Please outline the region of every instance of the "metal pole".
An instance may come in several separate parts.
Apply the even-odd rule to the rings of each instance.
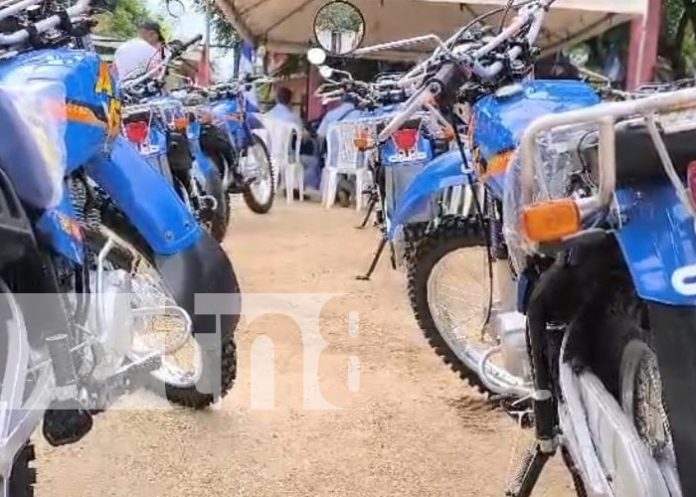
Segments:
[[[210,46],[211,42],[211,25],[212,15],[211,0],[207,0],[205,3],[205,40],[204,51],[206,58],[205,62],[208,66],[207,69],[209,73],[209,79],[208,84],[212,83],[212,74]]]
[[[234,50],[234,64],[233,77],[235,80],[239,78],[240,67],[242,48],[242,41],[238,39],[235,43]]]
[[[210,0],[205,2],[205,22],[206,26],[205,31],[205,44],[206,48],[210,48],[211,26],[211,4]]]

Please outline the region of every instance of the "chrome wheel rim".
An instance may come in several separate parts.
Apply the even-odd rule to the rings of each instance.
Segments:
[[[432,269],[427,282],[427,297],[430,314],[439,333],[450,349],[468,368],[475,369],[486,351],[497,344],[485,331],[491,308],[492,285],[487,247],[472,247],[458,249],[447,254],[439,260]]]
[[[269,160],[262,145],[257,143],[249,147],[246,155],[243,159],[244,161],[242,170],[245,177],[255,176],[254,181],[248,186],[257,203],[261,204],[265,204],[269,202],[273,193],[273,182],[271,165]]]
[[[639,436],[659,466],[672,495],[681,495],[679,480],[670,427],[663,401],[662,385],[656,355],[642,340],[633,340],[628,343],[623,351],[619,374],[621,403],[623,410],[632,422]]]
[[[132,347],[129,356],[131,360],[138,360],[157,352],[162,358],[161,367],[150,374],[162,382],[181,388],[189,388],[195,386],[202,373],[202,350],[192,333],[183,332],[185,324],[183,319],[165,310],[161,315],[135,318],[134,323]],[[131,269],[133,299],[131,304],[134,310],[146,308],[177,308],[177,304],[155,268],[129,244],[119,239],[119,243],[126,243],[131,252],[137,255]]]

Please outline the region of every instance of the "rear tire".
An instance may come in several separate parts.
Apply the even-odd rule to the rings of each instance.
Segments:
[[[491,393],[479,377],[477,372],[466,365],[452,349],[438,327],[431,311],[428,293],[428,283],[431,273],[437,264],[447,255],[461,249],[485,245],[480,223],[476,219],[449,217],[443,219],[440,225],[415,243],[408,259],[408,296],[417,322],[429,344],[443,361],[464,380],[482,393]],[[490,313],[492,294],[488,298],[488,313]]]
[[[10,476],[9,485],[9,493],[8,497],[34,497],[35,485],[37,481],[37,470],[30,465],[35,459],[35,452],[33,444],[27,443],[16,455]]]
[[[257,199],[252,190],[250,185],[244,189],[243,195],[245,202],[251,211],[258,214],[265,214],[269,212],[273,204],[275,196],[275,179],[274,172],[266,145],[260,137],[255,134],[252,134],[252,146],[258,146],[265,159],[267,170],[268,179],[270,182],[270,193],[267,199]]]
[[[644,444],[662,468],[665,481],[674,481],[678,478],[676,464],[672,467],[674,452],[670,426],[671,418],[666,409],[661,376],[657,363],[657,358],[651,340],[651,332],[641,326],[641,317],[632,309],[622,309],[626,302],[622,302],[611,312],[607,312],[603,319],[595,313],[587,318],[597,323],[596,318],[601,318],[600,325],[595,327],[591,343],[601,343],[601,347],[589,347],[588,351],[591,368],[618,403],[635,428]],[[646,372],[648,382],[647,391],[651,394],[659,391],[659,398],[643,398],[639,396],[638,380],[645,380],[640,383],[645,389]],[[649,416],[658,415],[662,418],[658,428],[654,420],[641,418],[649,412]],[[651,399],[659,405],[652,404]]]
[[[213,209],[210,229],[210,233],[217,242],[222,242],[226,234],[230,216],[228,203],[229,201],[229,196],[223,189],[222,178],[216,174],[213,178],[207,178],[211,192],[205,192],[216,199],[216,209]]]

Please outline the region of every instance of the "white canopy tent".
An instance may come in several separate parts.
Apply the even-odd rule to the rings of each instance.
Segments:
[[[366,22],[364,46],[430,33],[446,37],[475,17],[493,8],[506,5],[508,0],[350,0],[362,12]],[[243,38],[257,45],[265,45],[268,50],[287,53],[302,53],[315,44],[312,22],[317,12],[329,0],[214,0]],[[551,52],[600,33],[637,15],[645,15],[648,0],[557,0],[547,17],[542,35],[541,45],[546,51]],[[423,45],[412,47],[406,51],[379,54],[382,58],[397,59],[414,59],[432,51],[432,46]],[[500,16],[491,18],[490,22],[499,22]]]

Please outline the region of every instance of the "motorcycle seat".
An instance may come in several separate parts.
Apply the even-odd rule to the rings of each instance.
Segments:
[[[666,179],[665,171],[654,143],[644,122],[636,120],[618,124],[616,130],[616,166],[617,184],[622,185],[657,179]],[[685,175],[690,162],[696,161],[696,129],[686,129],[661,134],[670,157],[678,174]],[[597,171],[598,151],[596,140],[588,140],[587,146],[581,148],[580,152],[592,172]]]

